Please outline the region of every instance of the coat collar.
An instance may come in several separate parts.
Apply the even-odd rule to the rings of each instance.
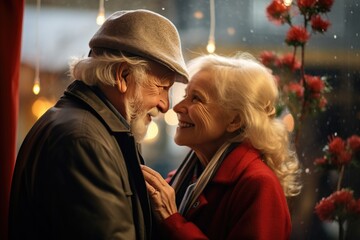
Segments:
[[[69,85],[65,91],[65,96],[70,96],[75,98],[95,111],[111,131],[116,132],[130,132],[130,126],[124,118],[113,106],[100,91],[97,87],[91,87],[87,85],[81,81],[76,80]]]
[[[242,174],[250,163],[257,159],[260,159],[260,153],[248,143],[243,142],[230,153],[223,162],[212,180],[212,182],[224,184],[231,184],[237,180]]]

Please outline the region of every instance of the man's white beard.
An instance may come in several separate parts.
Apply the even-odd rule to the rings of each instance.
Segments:
[[[130,128],[135,139],[135,141],[139,143],[143,140],[146,135],[148,127],[148,124],[145,123],[146,115],[147,113],[144,111],[136,115],[136,117],[130,121]]]
[[[146,134],[148,126],[145,123],[145,119],[147,112],[142,109],[143,99],[143,98],[139,90],[137,88],[134,99],[135,100],[125,103],[127,115],[127,119],[130,125],[130,129],[134,137],[136,142],[140,143],[144,138]]]
[[[141,141],[145,138],[148,128],[149,124],[147,120],[148,118],[148,114],[152,117],[156,117],[159,113],[158,107],[154,107],[148,111],[144,110],[143,103],[143,97],[141,93],[137,87],[135,94],[134,100],[130,102],[125,103],[126,110],[127,114],[127,119],[130,125],[130,129],[137,143],[141,143]]]
[[[147,123],[148,115],[151,117],[155,117],[158,116],[159,112],[158,108],[156,107],[154,107],[147,112],[146,111],[142,111],[138,114],[136,116],[133,120],[130,121],[130,127],[136,141],[136,142],[140,143],[144,138],[146,135],[150,121],[149,123]]]

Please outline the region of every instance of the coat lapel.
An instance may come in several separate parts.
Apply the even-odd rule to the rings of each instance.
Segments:
[[[208,184],[208,186],[213,184],[218,185],[231,185],[235,183],[243,173],[249,164],[256,159],[260,157],[260,153],[249,144],[245,143],[241,143],[241,144],[231,151],[229,155],[226,156],[221,165],[215,174],[212,180]],[[200,209],[208,204],[209,199],[202,193],[200,195],[192,206],[190,206],[187,216],[190,219],[195,216]]]

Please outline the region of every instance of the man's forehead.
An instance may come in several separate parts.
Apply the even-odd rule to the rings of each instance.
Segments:
[[[173,84],[175,81],[178,74],[170,69],[162,65],[157,63],[151,62],[149,65],[150,69],[149,70],[152,75],[156,76],[156,78],[160,81],[164,83]]]

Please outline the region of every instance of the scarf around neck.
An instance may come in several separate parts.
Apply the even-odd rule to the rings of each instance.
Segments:
[[[211,159],[207,165],[195,182],[192,182],[192,178],[196,175],[200,162],[193,150],[190,151],[178,169],[173,177],[170,182],[176,193],[176,197],[177,203],[179,209],[179,213],[185,216],[188,212],[190,208],[196,201],[205,188],[214,176],[221,165],[221,164],[226,157],[233,149],[239,145],[239,142],[226,142],[221,146]]]

